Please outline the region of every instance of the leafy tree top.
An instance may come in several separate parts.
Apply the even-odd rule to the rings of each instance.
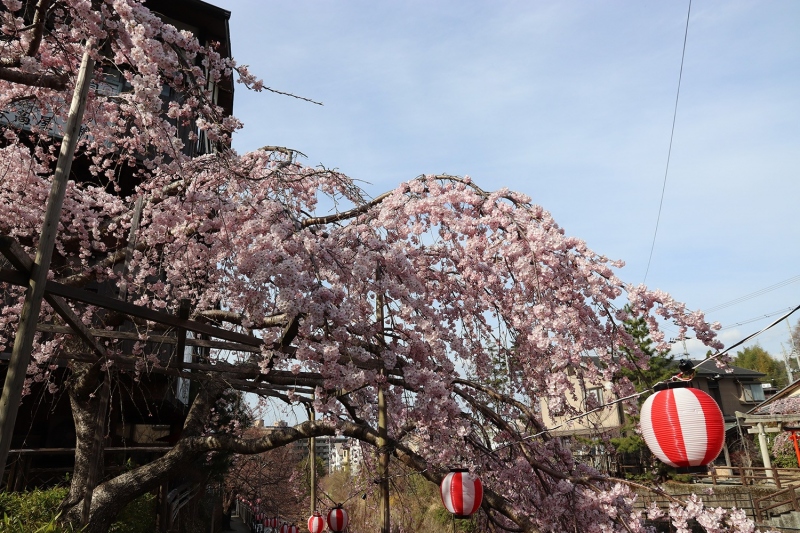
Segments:
[[[775,386],[779,388],[785,387],[788,383],[788,379],[784,365],[775,359],[763,348],[758,344],[744,348],[737,352],[732,361],[734,365],[766,374],[766,379]]]

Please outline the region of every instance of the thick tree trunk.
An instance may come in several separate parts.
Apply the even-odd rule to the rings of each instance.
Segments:
[[[198,393],[186,419],[182,433],[185,437],[180,440],[170,452],[152,462],[115,477],[98,485],[93,492],[89,520],[86,533],[105,533],[125,506],[140,496],[156,488],[199,460],[209,450],[187,445],[189,438],[201,434],[210,415],[210,411],[225,390],[225,385],[209,381]],[[80,510],[80,504],[76,504],[74,508]],[[73,522],[74,513],[68,518]]]
[[[81,506],[89,479],[89,475],[93,462],[93,443],[96,429],[97,413],[99,406],[98,396],[91,393],[99,383],[100,375],[92,365],[77,362],[73,368],[73,374],[68,386],[68,390],[75,428],[76,437],[75,452],[75,465],[71,480],[69,493],[61,505],[62,514],[71,522],[78,524],[81,517]],[[98,463],[102,466],[102,453],[100,449],[101,459]]]

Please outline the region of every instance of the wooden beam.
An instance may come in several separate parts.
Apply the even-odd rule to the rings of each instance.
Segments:
[[[185,351],[187,336],[187,330],[183,327],[177,327],[177,335],[176,356],[182,363],[185,359]],[[187,299],[180,299],[179,318],[184,319],[188,319],[190,311],[190,301]]]
[[[47,281],[45,291],[50,294],[111,310],[119,313],[128,315],[177,328],[182,327],[187,330],[218,338],[240,343],[253,347],[260,347],[264,344],[263,340],[257,337],[223,329],[193,320],[183,319],[165,312],[155,311],[145,307],[136,305],[113,298],[102,296],[82,289],[71,287],[51,281]],[[0,269],[0,281],[23,286],[27,284],[27,277],[19,272],[6,269]]]
[[[173,336],[159,335],[143,335],[133,332],[124,332],[112,330],[105,330],[91,329],[90,332],[94,337],[119,339],[168,344],[177,344],[177,338]],[[186,345],[250,353],[261,354],[262,349],[238,343],[191,338],[186,338]],[[384,368],[382,361],[378,360],[357,361],[353,359],[343,357],[337,362],[342,365],[353,364],[356,368],[370,370],[379,370]],[[73,333],[69,327],[51,324],[40,324],[36,325],[39,331],[54,333],[67,334]],[[391,376],[402,376],[402,369],[394,368],[386,371]],[[291,346],[282,350],[290,355],[297,349]],[[2,278],[2,270],[0,270],[0,278]]]
[[[128,340],[166,344],[176,344],[178,339],[174,336],[141,334],[134,332],[126,332],[114,330],[109,330],[89,329],[90,334],[95,337]],[[204,339],[186,338],[186,346],[193,346],[251,353],[261,353],[261,349],[239,343],[234,343],[226,341],[217,341]],[[70,327],[51,324],[41,323],[37,325],[37,331],[62,334],[71,334],[75,332]]]
[[[180,377],[191,380],[206,381],[214,378],[202,372],[213,372],[234,375],[224,376],[225,383],[236,389],[249,391],[261,394],[276,390],[293,390],[297,393],[313,395],[315,391],[313,387],[320,386],[324,381],[321,375],[312,373],[302,376],[287,372],[272,371],[267,375],[261,375],[254,368],[246,369],[238,368],[234,365],[221,364],[215,365],[196,363],[185,363],[181,361],[171,361],[162,366],[150,366],[142,373],[155,373]],[[108,359],[112,360],[120,371],[134,371],[136,359],[130,356],[109,355]],[[57,360],[76,360],[86,362],[93,362],[97,359],[90,354],[73,354],[69,356],[53,358]],[[269,376],[267,380],[259,381],[247,381],[248,378],[253,379]],[[201,372],[184,372],[184,370],[196,370]],[[235,374],[245,374],[239,377]]]
[[[105,356],[105,348],[97,342],[90,331],[62,298],[45,292],[44,298],[62,318],[68,325],[70,329],[89,345],[96,354],[101,357]],[[0,251],[20,273],[29,276],[34,263],[21,246],[12,238],[5,235],[0,235]]]
[[[75,448],[29,448],[25,449],[11,449],[9,453],[16,454],[26,455],[28,454],[33,455],[44,454],[42,455],[63,454],[75,454]],[[165,445],[164,446],[124,447],[109,447],[105,448],[105,452],[126,452],[130,453],[143,452],[167,452],[171,450],[173,446]]]
[[[780,433],[782,430],[778,427],[772,426],[770,427],[764,427],[763,430],[764,433]],[[762,432],[757,428],[752,428],[747,430],[748,435],[749,434],[758,434]]]
[[[785,422],[796,423],[800,423],[800,414],[783,414],[757,415],[739,412],[737,411],[735,415],[741,422],[744,425],[752,426],[760,423],[764,424],[769,423],[781,423]]]

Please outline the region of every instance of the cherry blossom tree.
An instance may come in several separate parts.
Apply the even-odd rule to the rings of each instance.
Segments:
[[[257,334],[264,342],[259,353],[219,350],[190,373],[151,354],[144,339],[158,325],[137,321],[143,340],[127,352],[111,342],[107,359],[85,357],[87,350],[70,334],[50,333],[36,347],[29,379],[61,386],[53,377],[53,357],[71,357],[69,388],[77,430],[76,469],[64,508],[67,519],[77,521],[86,486],[98,382],[109,372],[142,378],[149,372],[171,373],[201,382],[179,439],[165,456],[100,483],[92,492],[89,531],[104,531],[125,504],[216,450],[255,455],[311,436],[344,435],[378,445],[376,394],[380,388],[388,399],[389,445],[381,450],[437,484],[452,466],[467,466],[482,477],[486,490],[483,511],[496,527],[517,531],[644,531],[644,524],[632,509],[633,487],[581,465],[561,441],[549,437],[537,407],[546,401],[552,414],[573,415],[577,382],[606,387],[611,395],[622,397],[634,392],[622,369],[646,365],[647,357],[622,325],[627,320],[644,319],[657,351],[667,349],[661,326],[665,321],[719,350],[712,326],[665,293],[624,283],[616,274],[623,264],[591,251],[582,240],[570,236],[532,199],[509,190],[485,191],[465,176],[421,175],[373,199],[340,172],[301,165],[294,150],[271,147],[240,155],[228,148],[230,135],[241,124],[214,105],[208,84],[230,77],[258,91],[264,86],[244,68],[156,17],[137,0],[3,0],[2,24],[5,38],[0,49],[0,109],[41,119],[22,127],[11,118],[2,126],[0,232],[17,240],[29,253],[37,244],[61,124],[80,58],[87,49],[98,63],[97,88],[90,93],[78,155],[87,171],[68,187],[52,271],[53,280],[76,288],[99,282],[117,286],[134,304],[172,310],[188,299],[194,319]],[[265,397],[311,402],[318,419],[252,437],[233,427],[214,427],[213,415],[230,386]],[[743,515],[705,509],[695,500],[670,511],[679,528],[693,517],[710,531],[751,531]],[[22,290],[7,284],[0,326],[6,347],[13,341]],[[111,326],[126,318],[74,303],[72,309],[93,327]],[[121,72],[126,88],[117,95],[100,91],[104,73]],[[182,138],[194,141],[203,136],[218,148],[214,153],[193,157]],[[497,359],[507,361],[508,376],[501,391],[490,386]],[[166,104],[160,97],[164,86],[183,96]],[[53,310],[45,305],[40,321],[56,322]],[[135,214],[140,218],[134,242],[128,242]],[[128,192],[123,177],[136,185]]]
[[[229,518],[237,497],[253,502],[258,502],[260,507],[267,516],[295,517],[296,523],[302,523],[304,515],[309,507],[309,491],[304,481],[308,471],[307,466],[308,455],[306,451],[295,446],[285,446],[264,453],[249,455],[234,455],[230,467],[226,473],[224,482],[223,513]],[[270,430],[261,428],[250,428],[244,431],[242,437],[248,439],[256,439]],[[292,468],[292,464],[297,467],[305,466],[306,468]]]

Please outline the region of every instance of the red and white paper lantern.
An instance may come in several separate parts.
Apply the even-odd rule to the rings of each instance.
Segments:
[[[443,503],[449,512],[455,515],[456,518],[467,518],[479,509],[483,498],[483,489],[481,480],[477,477],[471,474],[465,469],[456,469],[447,474],[441,483],[440,490]]]
[[[641,408],[640,419],[642,435],[648,447],[655,456],[664,463],[676,467],[700,466],[708,464],[716,458],[724,446],[724,418],[716,402],[705,392],[692,388],[674,388],[659,391],[648,398]]]
[[[319,512],[315,512],[308,520],[308,528],[310,533],[323,533],[326,527],[326,523],[325,520]]]
[[[337,506],[329,511],[327,519],[328,527],[335,533],[340,533],[344,531],[348,525],[349,519],[347,512],[340,506]]]
[[[289,533],[289,527],[288,523],[284,522],[281,526],[280,529],[280,533]]]
[[[276,516],[269,519],[269,522],[268,527],[275,528],[279,527],[278,526],[279,518]]]

